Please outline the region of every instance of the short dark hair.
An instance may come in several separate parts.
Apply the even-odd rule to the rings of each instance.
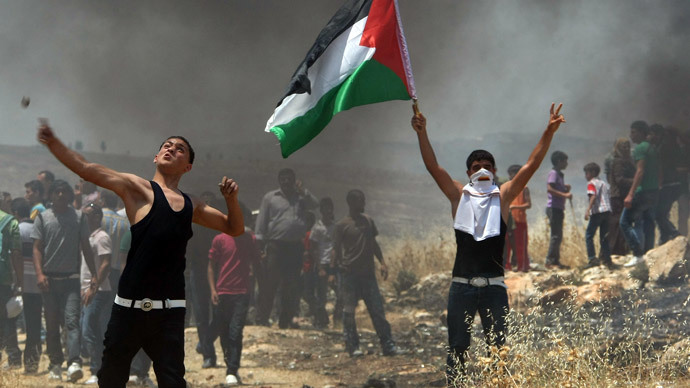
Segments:
[[[515,174],[523,167],[520,165],[514,164],[510,166],[509,166],[507,170],[507,172],[510,176],[510,174]]]
[[[33,192],[38,192],[40,197],[43,197],[44,193],[44,187],[42,183],[38,180],[32,180],[24,184],[25,188],[30,188]]]
[[[648,125],[645,121],[641,120],[637,120],[632,123],[630,127],[632,129],[634,129],[641,132],[645,135],[647,135],[649,131],[649,127]]]
[[[39,172],[38,175],[43,174],[45,175],[46,179],[47,180],[51,182],[55,181],[55,177],[53,173],[51,171],[47,170],[43,170]]]
[[[74,200],[74,192],[70,184],[63,180],[59,179],[52,182],[49,188],[48,195],[50,198],[55,191],[63,191],[67,194],[68,198],[68,203],[72,203]]]
[[[595,177],[599,176],[601,170],[600,167],[597,163],[592,162],[587,164],[586,164],[583,169],[585,173],[590,173]]]
[[[559,162],[564,161],[568,159],[568,155],[564,152],[557,150],[558,151],[554,151],[551,155],[551,161],[553,166],[556,166]]]
[[[330,205],[331,207],[335,207],[334,206],[333,200],[329,197],[323,197],[319,202],[319,206]]]
[[[86,205],[86,207],[88,207],[92,208],[95,215],[97,216],[99,220],[102,220],[103,216],[103,212],[101,206],[100,206],[97,204],[92,202]]]
[[[173,135],[175,136],[170,136],[167,138],[165,140],[159,147],[159,151],[167,141],[171,139],[179,139],[183,141],[186,145],[188,149],[189,153],[189,164],[193,164],[195,157],[195,153],[191,145],[187,139],[185,137],[177,135]]]
[[[494,168],[496,167],[495,160],[492,154],[485,150],[475,150],[471,152],[466,161],[466,166],[468,170],[471,168],[472,163],[476,161],[485,160],[490,162]]]
[[[292,176],[293,178],[297,176],[296,175],[293,169],[289,168],[284,168],[279,171],[278,176],[279,177],[283,176],[288,175]]]
[[[30,216],[31,206],[25,198],[14,198],[11,203],[11,208],[12,212],[17,214],[21,218],[29,218]]]
[[[102,200],[103,200],[105,207],[114,210],[117,208],[118,203],[118,199],[117,195],[113,192],[109,190],[103,190],[100,195]]]
[[[355,201],[358,199],[364,199],[365,197],[364,193],[361,190],[357,189],[353,189],[348,192],[346,197],[346,201],[350,207],[351,206],[353,205],[353,201]]]
[[[661,125],[656,123],[649,126],[648,132],[654,133],[658,135],[663,135],[665,131],[664,127]]]

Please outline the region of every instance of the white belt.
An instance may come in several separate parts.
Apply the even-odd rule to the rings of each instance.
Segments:
[[[453,277],[451,281],[458,283],[471,285],[475,287],[483,287],[491,285],[495,285],[503,287],[507,289],[507,286],[504,281],[506,279],[502,276],[498,277],[494,277],[490,278],[482,277],[473,277],[469,279],[461,277]]]
[[[180,300],[172,300],[168,299],[162,300],[152,300],[148,298],[145,298],[141,300],[134,300],[123,298],[118,295],[116,295],[114,303],[121,306],[129,308],[135,308],[140,309],[144,311],[149,311],[153,309],[183,308],[186,307],[186,303],[184,299]]]

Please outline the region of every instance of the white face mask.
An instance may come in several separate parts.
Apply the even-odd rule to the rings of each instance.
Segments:
[[[494,181],[494,177],[492,173],[488,170],[483,168],[470,176],[470,183],[474,188],[478,190],[485,189],[489,188],[495,185]]]

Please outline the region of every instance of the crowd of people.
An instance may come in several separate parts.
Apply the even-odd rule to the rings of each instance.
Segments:
[[[588,222],[585,233],[585,243],[587,255],[586,269],[603,264],[612,270],[618,267],[611,259],[611,255],[630,256],[623,265],[630,268],[644,261],[644,254],[656,245],[660,245],[680,235],[687,236],[690,205],[688,174],[690,170],[690,156],[685,149],[690,141],[690,132],[657,124],[649,125],[643,121],[636,121],[631,124],[629,138],[620,138],[615,141],[612,151],[603,158],[603,166],[593,161],[583,166],[588,198],[584,218]],[[567,268],[560,262],[560,252],[567,201],[572,201],[573,195],[570,185],[565,183],[564,171],[568,166],[568,155],[562,151],[553,151],[551,155],[552,168],[547,175],[547,200],[546,209],[550,230],[549,246],[545,262],[547,268]],[[517,262],[517,271],[529,271],[529,260],[526,215],[525,211],[532,206],[529,190],[525,189],[512,203],[504,257],[506,270],[512,270]],[[670,212],[677,203],[677,226],[670,219]],[[508,175],[512,179],[521,166],[509,166]],[[597,255],[594,241],[598,230],[600,251]],[[654,237],[658,228],[659,238]]]
[[[151,321],[156,325],[184,322],[197,326],[197,352],[203,356],[202,368],[217,367],[215,341],[219,338],[226,369],[225,384],[238,385],[243,331],[251,315],[256,325],[298,328],[300,314],[310,318],[314,328],[342,327],[345,349],[352,358],[362,356],[355,320],[357,303],[363,298],[385,356],[400,354],[387,321],[376,272],[385,280],[389,272],[377,238],[376,222],[365,213],[366,196],[360,189],[346,193],[347,215],[336,222],[334,201],[328,197],[319,199],[304,187],[290,168],[278,172],[278,188],[265,194],[256,213],[237,202],[243,220],[243,233],[235,228],[231,233],[213,220],[195,219],[196,210],[189,214],[190,228],[177,231],[191,242],[182,248],[183,261],[173,269],[187,277],[173,286],[186,291],[172,298],[162,294],[154,299],[130,297],[120,289],[141,287],[132,272],[145,273],[136,252],[146,252],[146,240],[141,235],[148,225],[183,215],[187,206],[221,208],[220,199],[209,190],[192,199],[183,194],[177,206],[153,179],[150,184],[152,206],[145,214],[132,217],[121,195],[83,179],[74,187],[46,169],[25,184],[24,198],[2,197],[0,216],[0,306],[21,295],[24,310],[15,316],[0,308],[0,344],[7,355],[7,368],[23,368],[28,375],[37,373],[44,346],[49,360],[48,379],[76,382],[84,378],[83,363],[88,359],[89,377],[82,382],[107,386],[108,373],[128,371],[130,384],[154,386],[149,374],[152,366],[162,387],[184,374],[174,359],[176,353],[144,339],[129,342],[123,339],[134,334],[119,331],[127,322],[147,316],[128,316],[124,311],[168,310],[177,317]],[[527,183],[538,167],[562,118],[552,108],[550,124],[527,163],[508,167],[509,181],[498,183],[492,154],[482,150],[474,151],[467,160],[469,183],[464,186],[453,180],[437,163],[426,133],[426,120],[416,113],[411,124],[418,134],[424,164],[451,202],[458,248],[448,306],[449,343],[448,372],[449,384],[462,374],[472,318],[478,311],[490,345],[502,345],[505,339],[507,306],[504,270],[530,271],[526,210],[533,206]],[[583,166],[588,200],[584,219],[589,221],[585,235],[588,267],[603,265],[616,269],[610,255],[629,255],[624,266],[636,266],[656,243],[655,228],[659,229],[659,245],[687,232],[689,156],[685,150],[690,134],[637,120],[630,126],[630,139],[619,138],[603,163],[604,182],[600,165],[593,162]],[[563,173],[568,165],[568,155],[560,150],[551,153],[552,168],[547,177],[547,212],[551,233],[546,268],[564,268],[559,257],[566,203],[573,195]],[[194,155],[186,139],[172,136],[162,145],[157,157],[168,158],[171,150],[181,148]],[[229,209],[235,209],[236,185],[225,178],[219,186]],[[155,289],[167,287],[151,277],[140,281]],[[678,226],[669,221],[669,213],[678,202]],[[330,295],[335,295],[332,318],[325,308]],[[23,352],[19,347],[17,330],[26,332]],[[600,251],[597,255],[594,240],[598,229]],[[304,300],[309,310],[301,313],[300,302]],[[162,214],[161,205],[171,212]]]
[[[388,272],[381,249],[376,241],[377,229],[373,219],[364,213],[366,195],[358,189],[347,193],[348,216],[335,220],[333,199],[327,197],[318,199],[301,185],[292,169],[282,169],[278,175],[279,188],[266,193],[256,217],[245,205],[240,204],[246,232],[234,237],[195,224],[186,257],[186,325],[196,325],[198,338],[196,349],[203,357],[202,368],[217,367],[215,341],[219,338],[226,367],[226,384],[238,384],[243,330],[252,309],[256,325],[270,326],[276,321],[280,329],[299,327],[300,301],[304,300],[309,309],[301,315],[311,319],[314,329],[324,329],[330,324],[343,328],[346,351],[353,357],[362,356],[354,315],[359,299],[364,300],[380,339],[384,356],[399,354],[386,319],[376,277],[374,258],[379,259],[381,276],[387,278]],[[0,318],[0,331],[9,369],[24,367],[25,374],[36,374],[44,346],[49,359],[48,379],[76,382],[84,378],[83,362],[87,359],[90,375],[83,383],[96,385],[104,351],[104,340],[113,307],[119,300],[118,287],[132,243],[131,225],[123,203],[116,194],[82,179],[73,187],[46,170],[38,173],[37,178],[26,183],[24,198],[7,198],[0,213],[0,224],[3,236],[1,268],[0,303],[4,304],[17,294],[23,297],[23,312],[20,316]],[[136,352],[129,367],[129,385],[155,386],[149,374],[153,362],[142,348]],[[205,191],[198,197],[208,205],[217,206],[219,200],[213,192]],[[331,319],[325,306],[330,290],[334,291],[336,307]],[[26,334],[24,350],[20,350],[17,338],[18,329]]]

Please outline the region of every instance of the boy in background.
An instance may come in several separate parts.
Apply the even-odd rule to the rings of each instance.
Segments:
[[[513,223],[512,238],[506,240],[506,270],[512,270],[511,257],[511,251],[514,251],[517,258],[517,272],[528,272],[530,267],[528,252],[528,230],[527,225],[526,210],[531,208],[531,198],[529,190],[526,186],[522,191],[513,201],[510,206],[511,215]],[[511,180],[513,179],[522,166],[520,165],[511,165],[507,171]]]
[[[568,166],[568,155],[561,151],[554,151],[551,156],[553,168],[549,173],[547,179],[547,195],[548,199],[546,213],[549,220],[551,231],[551,236],[546,261],[547,268],[566,268],[560,262],[560,249],[563,233],[563,225],[566,199],[571,199],[573,195],[569,192],[572,186],[565,184],[563,170]]]
[[[589,199],[588,207],[585,213],[585,220],[589,220],[586,232],[586,245],[588,257],[588,263],[585,268],[590,268],[600,265],[600,261],[596,254],[594,243],[594,235],[599,228],[600,244],[600,256],[601,262],[610,268],[614,265],[611,260],[608,238],[609,220],[611,212],[611,206],[609,196],[609,188],[608,184],[599,179],[600,168],[598,164],[594,163],[588,163],[584,168],[585,177],[588,181],[587,186],[587,192]]]
[[[226,386],[235,386],[240,384],[238,373],[242,349],[243,330],[245,325],[249,307],[250,265],[258,263],[260,259],[259,252],[253,232],[245,225],[245,233],[235,237],[222,233],[215,236],[208,254],[209,261],[207,269],[208,283],[214,310],[212,326],[216,329],[219,336],[226,366],[226,375],[225,382]],[[240,202],[241,211],[247,219],[251,219],[251,212]]]

